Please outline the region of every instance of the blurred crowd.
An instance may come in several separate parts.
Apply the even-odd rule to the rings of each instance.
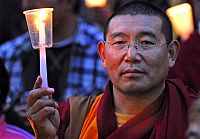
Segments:
[[[84,96],[91,95],[96,95],[103,90],[108,79],[108,78],[103,69],[97,52],[97,42],[103,40],[102,32],[106,19],[121,6],[132,0],[108,0],[106,5],[102,7],[87,7],[84,0],[39,0],[35,1],[25,0],[0,0],[0,56],[4,61],[5,66],[8,73],[8,77],[10,81],[8,94],[6,97],[6,104],[3,111],[0,114],[5,115],[5,120],[9,123],[20,127],[32,133],[30,126],[26,118],[25,109],[25,105],[28,91],[32,89],[34,82],[39,74],[39,55],[37,51],[32,49],[29,37],[27,31],[28,31],[23,11],[29,9],[47,7],[54,7],[53,18],[54,28],[53,32],[54,36],[53,44],[53,48],[47,50],[47,61],[49,86],[53,87],[57,93],[55,93],[54,99],[58,101],[64,101],[69,96],[80,95]],[[200,14],[199,10],[200,6],[200,0],[143,0],[152,3],[164,10],[172,6],[180,3],[187,2],[191,4],[193,9],[194,25],[194,31],[188,39],[183,41],[181,37],[177,35],[175,39],[178,39],[181,43],[181,49],[175,66],[170,71],[169,78],[179,78],[183,80],[185,84],[192,87],[195,91],[199,91],[200,83],[200,63],[198,59],[200,58],[200,33],[199,28]],[[5,85],[0,84],[0,88],[3,88],[5,93]],[[87,84],[82,80],[88,80]],[[200,105],[198,102],[196,105]],[[2,78],[3,73],[0,77]],[[95,86],[95,88],[90,87]]]

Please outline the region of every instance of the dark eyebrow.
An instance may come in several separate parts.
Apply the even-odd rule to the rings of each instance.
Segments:
[[[120,32],[116,32],[112,34],[111,33],[111,38],[119,37],[123,37],[127,38],[128,37],[124,34],[126,33]]]
[[[148,31],[142,31],[144,32],[140,32],[137,36],[141,37],[142,36],[151,36],[152,38],[156,38],[156,34],[152,32]]]
[[[138,37],[147,36],[151,36],[152,38],[156,38],[156,34],[150,31],[145,31],[141,32],[137,35]],[[122,32],[116,32],[112,34],[111,33],[111,38],[119,37],[123,37],[127,38],[126,34]]]

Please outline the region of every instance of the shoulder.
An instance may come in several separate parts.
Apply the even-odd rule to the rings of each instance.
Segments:
[[[29,49],[29,47],[26,47],[27,45],[30,46],[30,41],[28,33],[29,32],[25,33],[12,40],[6,42],[0,45],[0,56],[4,58],[8,58],[14,55],[14,54],[18,54],[19,50]]]
[[[91,34],[94,33],[102,33],[102,31],[100,31],[99,27],[98,27],[95,25],[89,23],[84,19],[80,17],[78,19],[78,24],[80,27],[80,29],[82,29],[91,33]]]
[[[76,34],[79,34],[83,36],[85,36],[93,39],[88,40],[90,41],[99,41],[103,40],[103,33],[97,26],[90,24],[83,19],[84,18],[79,17],[78,20],[78,33]]]
[[[67,130],[68,129],[68,131],[74,128],[71,127],[77,128],[75,129],[76,133],[81,128],[85,118],[90,108],[95,99],[95,97],[87,97],[75,96],[71,96],[70,98],[69,96],[67,100],[68,101],[59,103],[59,107],[58,109],[60,116],[60,124],[59,128],[57,132],[57,136],[58,134],[59,138],[63,138],[64,137]],[[69,126],[71,128],[68,128]]]
[[[78,96],[70,96],[72,97],[68,97],[68,102],[69,100],[70,105],[74,105],[74,103],[77,107],[77,105],[81,105],[88,104],[89,105],[93,103],[95,99],[95,97],[91,96],[84,96],[86,97]]]
[[[95,97],[89,96],[85,97],[79,96],[71,96],[70,98],[69,96],[66,102],[63,102],[59,103],[59,106],[58,110],[60,114],[62,120],[62,116],[65,119],[69,119],[69,114],[71,110],[72,112],[72,109],[76,110],[82,108],[87,105],[88,106],[86,107],[91,106],[95,99]],[[68,118],[65,117],[67,116]]]
[[[170,87],[175,89],[173,90],[175,90],[181,94],[188,102],[189,104],[195,100],[195,98],[196,100],[198,96],[198,92],[194,91],[191,87],[185,85],[182,80],[176,79],[168,79],[167,82],[168,86],[172,86]]]

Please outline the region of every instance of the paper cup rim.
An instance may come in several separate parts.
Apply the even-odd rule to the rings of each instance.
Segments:
[[[40,8],[36,9],[33,9],[24,11],[23,14],[32,14],[39,11],[44,10],[53,11],[55,9],[51,8]]]

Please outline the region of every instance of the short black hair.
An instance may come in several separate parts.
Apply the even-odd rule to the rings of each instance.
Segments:
[[[3,105],[5,104],[9,89],[9,76],[6,69],[4,65],[4,62],[2,58],[0,58],[0,113],[1,115]]]
[[[169,19],[169,18],[164,11],[163,11],[159,8],[154,5],[148,3],[143,1],[135,0],[137,1],[133,1],[129,2],[123,6],[121,7],[109,17],[105,24],[104,29],[104,41],[106,41],[106,36],[108,32],[108,29],[110,21],[115,17],[121,15],[133,15],[131,16],[142,14],[142,15],[157,16],[162,20],[162,25],[161,30],[165,37],[166,41],[167,42],[171,42],[173,38],[172,27],[172,25]]]

